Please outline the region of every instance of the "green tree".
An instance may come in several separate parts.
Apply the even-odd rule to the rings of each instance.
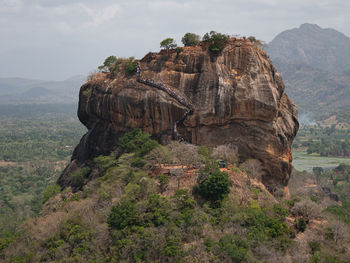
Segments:
[[[160,47],[166,49],[169,54],[169,49],[172,49],[177,47],[177,45],[174,39],[172,38],[168,38],[164,39],[164,40],[160,42]]]
[[[209,43],[209,50],[215,53],[217,53],[223,50],[224,47],[228,38],[228,36],[224,34],[219,33],[215,31],[210,31],[210,32],[205,34],[203,37],[203,41],[207,43]]]
[[[113,66],[117,60],[117,58],[116,57],[112,55],[112,56],[107,57],[104,62],[103,65],[99,66],[98,69],[101,70],[108,70],[110,73],[112,70],[112,68]]]
[[[197,189],[196,189],[200,195],[209,200],[215,205],[219,205],[221,200],[225,198],[228,194],[230,190],[229,187],[228,173],[221,172],[218,168],[209,173],[205,172],[201,173],[201,178],[204,178],[203,179],[198,185]]]
[[[118,229],[121,230],[129,226],[139,225],[139,212],[137,208],[136,204],[133,203],[127,200],[121,200],[116,206],[112,207],[111,212],[107,220],[108,225],[112,228]]]
[[[182,42],[184,45],[185,46],[194,46],[199,44],[200,42],[200,36],[193,33],[186,33],[182,38]]]

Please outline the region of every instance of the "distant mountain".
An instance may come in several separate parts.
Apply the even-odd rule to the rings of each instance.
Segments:
[[[287,94],[293,99],[298,106],[301,113],[312,113],[321,118],[335,112],[343,111],[349,107],[350,103],[350,38],[339,32],[333,29],[323,29],[317,25],[309,24],[304,24],[297,28],[285,31],[279,34],[269,43],[267,51],[278,70],[282,75],[286,85]]]
[[[80,86],[85,82],[86,78],[85,76],[75,76],[63,81],[49,81],[18,78],[0,78],[0,104],[13,104],[36,103],[64,103],[69,104],[78,102],[78,98]]]
[[[269,44],[268,51],[273,59],[279,60],[284,63],[303,64],[326,71],[341,73],[346,72],[350,70],[350,38],[342,33],[330,28],[325,29],[313,24],[304,24],[297,28],[284,31],[275,37]]]

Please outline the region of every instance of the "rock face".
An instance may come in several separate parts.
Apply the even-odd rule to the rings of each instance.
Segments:
[[[182,125],[177,126],[178,131],[185,140],[194,144],[213,146],[227,144],[236,145],[241,160],[258,159],[262,167],[262,182],[272,191],[287,184],[290,176],[292,156],[291,145],[298,129],[297,108],[284,92],[284,83],[264,51],[246,39],[230,39],[221,54],[215,55],[210,53],[204,44],[194,47],[185,47],[181,53],[174,51],[147,54],[140,62],[142,70],[142,78],[152,80],[165,86],[194,105],[195,111],[186,118]],[[60,177],[58,183],[63,186],[71,185],[70,173],[87,161],[98,155],[118,150],[118,138],[128,130],[138,127],[148,132],[162,143],[167,143],[172,139],[174,123],[180,119],[188,109],[167,93],[136,81],[136,75],[128,77],[122,74],[112,77],[105,73],[100,73],[92,80],[85,83],[80,90],[78,115],[80,120],[88,129],[88,133],[84,136],[74,152],[71,163]]]

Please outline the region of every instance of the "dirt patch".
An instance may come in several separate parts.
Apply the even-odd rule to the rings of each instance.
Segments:
[[[0,167],[12,166],[13,165],[17,164],[17,162],[12,162],[1,160],[0,161]]]

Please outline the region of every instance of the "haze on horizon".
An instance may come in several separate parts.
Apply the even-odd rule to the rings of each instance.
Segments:
[[[107,56],[112,55],[127,57],[132,56],[139,58],[148,52],[159,50],[159,42],[166,37],[173,37],[181,45],[181,37],[187,32],[193,32],[202,36],[205,32],[212,30],[224,33],[246,36],[252,35],[267,42],[271,41],[277,34],[287,29],[298,27],[305,22],[317,24],[325,28],[331,27],[349,36],[350,32],[349,24],[350,2],[345,0],[288,0],[284,1],[274,0],[200,0],[165,0],[156,0],[142,1],[138,0],[120,1],[104,0],[98,1],[84,0],[0,0],[0,32],[1,36],[0,53],[0,77],[19,77],[48,80],[62,80],[78,74],[87,74],[96,68]]]

